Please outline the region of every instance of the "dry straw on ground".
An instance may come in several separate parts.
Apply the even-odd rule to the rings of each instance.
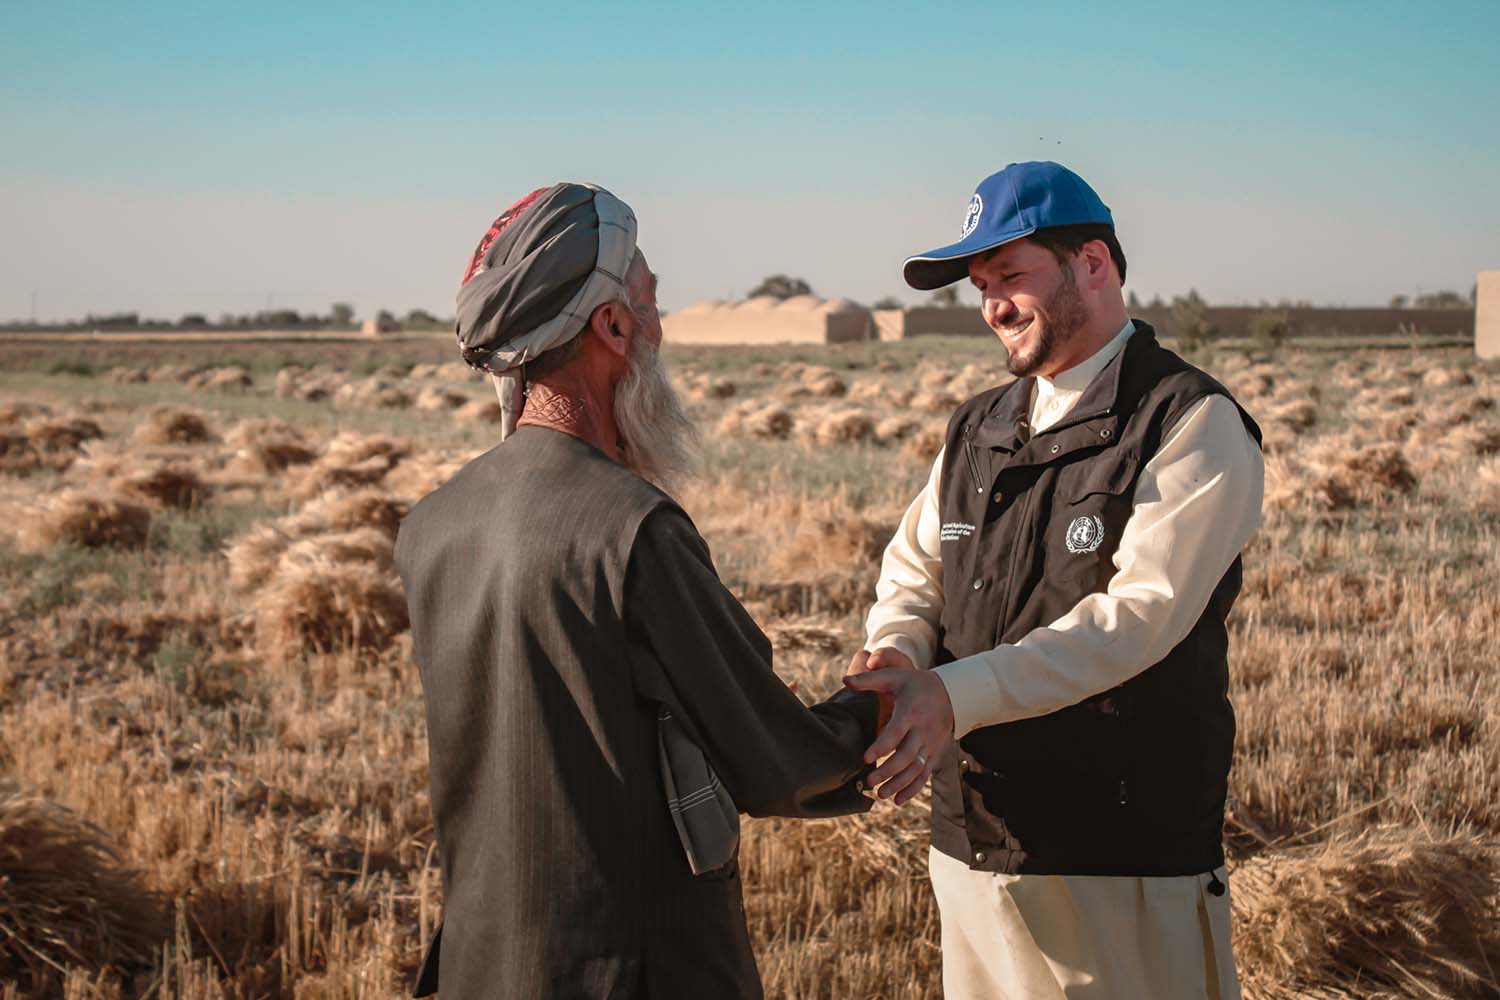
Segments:
[[[421,420],[413,439],[319,431],[342,420],[366,430],[401,426],[388,414],[328,411],[307,422],[308,386],[377,385],[414,399],[429,385],[493,400],[486,383],[448,358],[447,345],[351,373],[313,351],[279,384],[193,397],[208,428],[227,428],[224,443],[132,441],[142,387],[55,375],[0,405],[0,452],[31,467],[0,482],[7,510],[39,511],[43,494],[108,495],[125,476],[178,463],[212,485],[143,551],[52,545],[21,556],[0,545],[0,615],[18,625],[0,630],[0,772],[102,826],[143,888],[162,899],[142,977],[127,979],[131,959],[58,956],[59,996],[105,1000],[137,996],[322,998],[402,996],[441,911],[426,783],[423,712],[398,583],[390,567],[392,530],[402,511],[495,441],[483,423]],[[1493,997],[1497,841],[1500,837],[1500,673],[1495,668],[1500,538],[1499,369],[1402,346],[1400,350],[1300,352],[1273,366],[1220,350],[1215,372],[1277,437],[1262,528],[1245,555],[1245,585],[1231,617],[1231,691],[1238,719],[1229,836],[1239,966],[1248,998]],[[941,448],[947,402],[1006,379],[989,346],[958,342],[830,348],[822,365],[803,347],[782,356],[705,351],[667,354],[703,423],[723,426],[704,474],[678,496],[711,545],[718,570],[772,637],[778,671],[811,700],[831,694],[859,642],[884,543]],[[831,822],[745,821],[742,868],[751,936],[770,997],[923,999],[940,995],[937,913],[925,878],[926,800]],[[227,360],[219,348],[150,372],[173,383]],[[849,384],[843,399],[810,393],[785,403],[778,390],[831,375]],[[242,422],[251,399],[300,423]],[[823,415],[864,413],[873,430],[841,431]],[[50,939],[26,927],[20,947],[47,950]],[[827,422],[823,443],[784,440]],[[727,400],[710,387],[728,374],[737,387]],[[10,982],[0,1000],[36,995]],[[33,423],[53,428],[35,444],[26,433]]]
[[[1247,995],[1267,1000],[1314,995],[1365,1000],[1496,995],[1500,988],[1495,972],[1500,958],[1500,844],[1462,835],[1435,839],[1421,830],[1386,828],[1312,847],[1261,855],[1235,867],[1231,880],[1238,956]]]
[[[29,996],[44,996],[59,989],[70,968],[128,974],[149,968],[170,926],[161,898],[147,886],[140,873],[126,866],[107,834],[66,808],[22,792],[15,784],[0,783],[0,983],[15,984]]]

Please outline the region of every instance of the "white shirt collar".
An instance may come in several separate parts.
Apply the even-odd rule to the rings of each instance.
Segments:
[[[1126,324],[1113,338],[1088,358],[1052,378],[1038,376],[1037,380],[1040,391],[1050,393],[1059,391],[1079,393],[1083,391],[1093,379],[1122,349],[1135,328],[1132,320],[1127,319]]]
[[[1073,367],[1052,378],[1041,376],[1036,377],[1031,414],[1031,422],[1035,430],[1043,430],[1055,423],[1065,415],[1090,383],[1124,347],[1129,338],[1136,330],[1132,320],[1128,320],[1120,332],[1091,356]]]

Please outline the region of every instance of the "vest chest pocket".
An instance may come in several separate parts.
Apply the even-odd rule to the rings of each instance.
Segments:
[[[1056,498],[1046,530],[1047,576],[1056,581],[1068,581],[1075,587],[1083,583],[1082,594],[1104,590],[1114,572],[1113,557],[1132,506],[1133,492],[1140,465],[1139,455],[1132,451],[1114,455],[1107,451],[1061,472],[1055,492]]]

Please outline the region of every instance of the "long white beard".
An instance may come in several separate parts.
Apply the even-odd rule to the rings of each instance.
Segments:
[[[657,347],[640,338],[632,349],[626,373],[616,387],[614,405],[615,420],[621,439],[621,455],[626,466],[667,492],[691,471],[695,464],[699,435],[671,384]]]

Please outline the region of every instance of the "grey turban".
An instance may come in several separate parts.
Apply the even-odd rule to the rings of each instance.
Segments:
[[[466,363],[493,376],[502,411],[501,439],[512,434],[523,405],[523,364],[579,335],[592,312],[600,305],[624,298],[627,271],[636,249],[637,223],[631,208],[600,187],[575,183],[563,183],[536,190],[513,205],[492,224],[471,258],[457,297],[457,337]]]

